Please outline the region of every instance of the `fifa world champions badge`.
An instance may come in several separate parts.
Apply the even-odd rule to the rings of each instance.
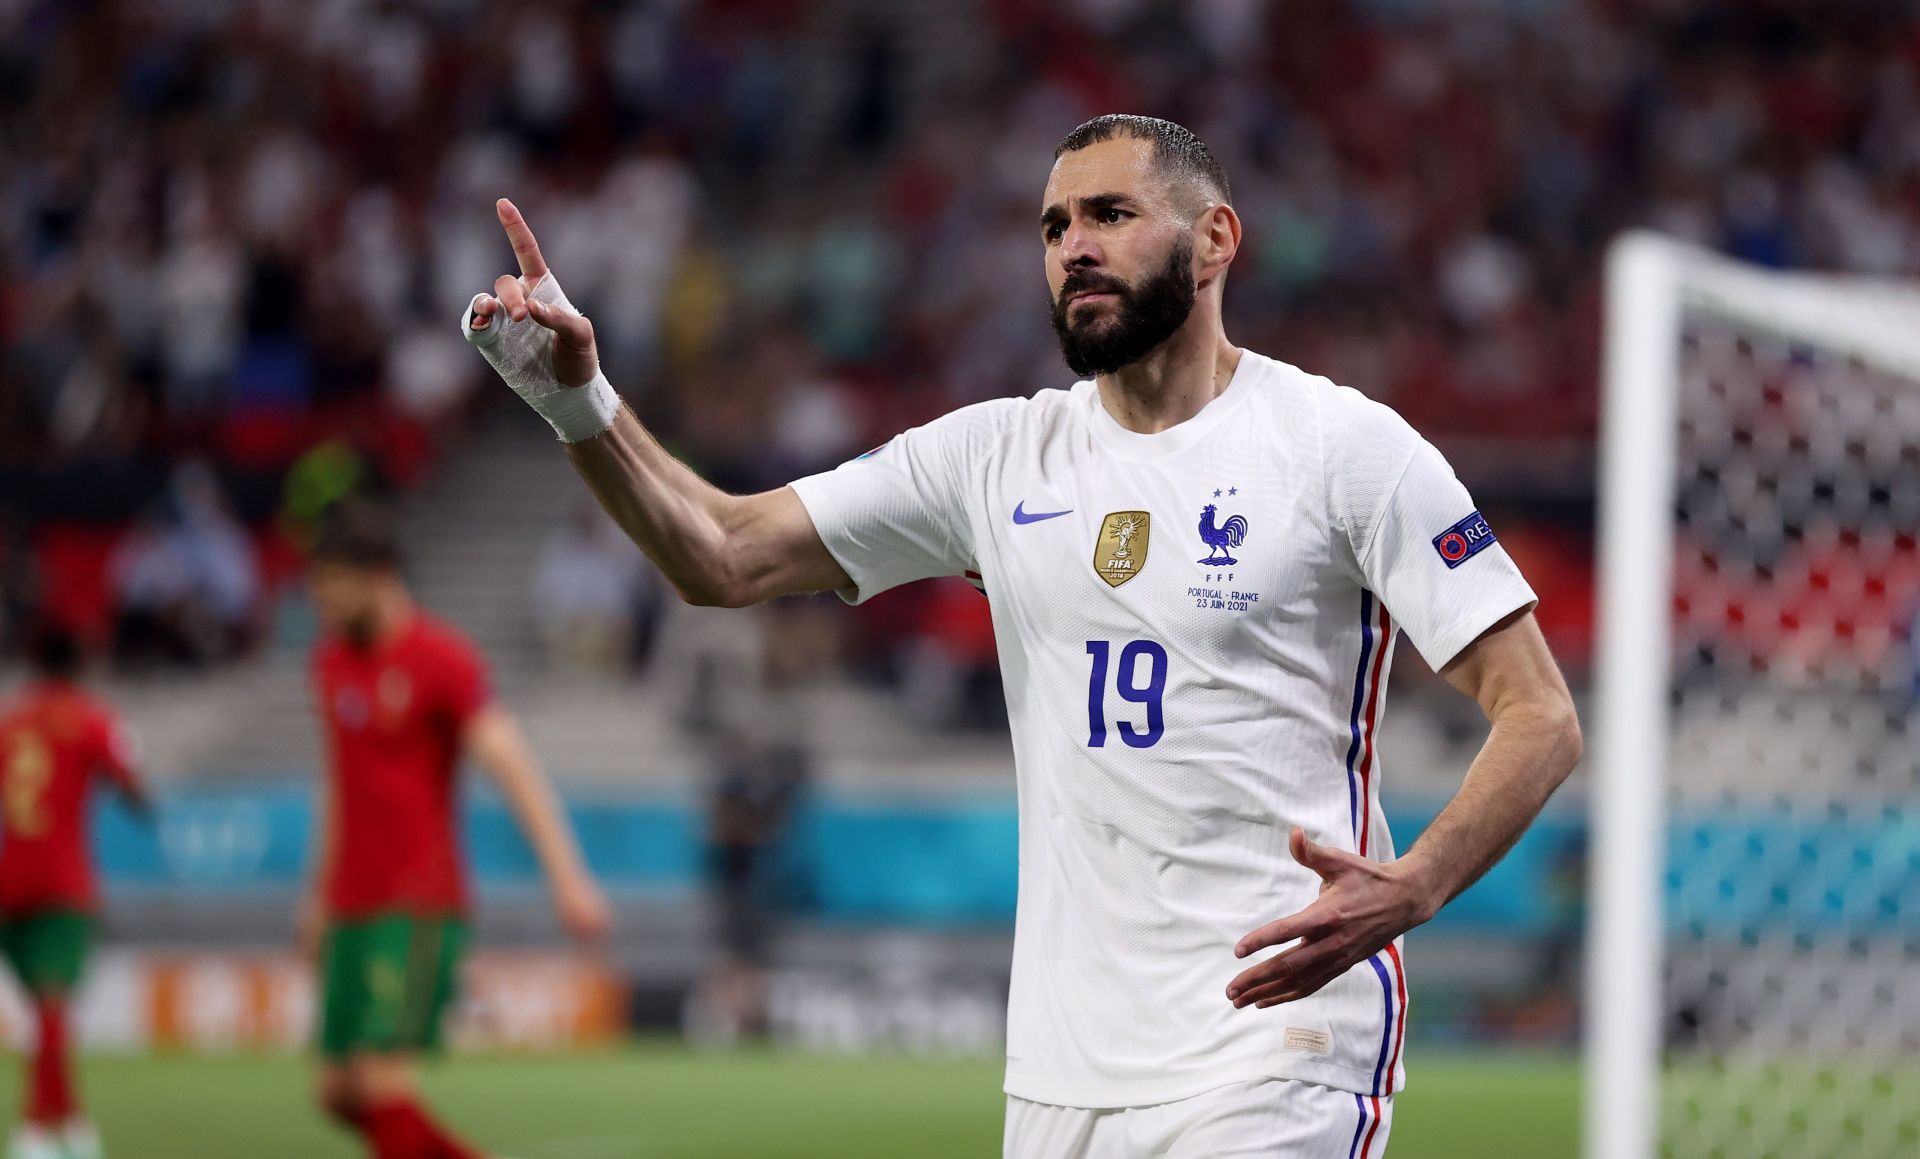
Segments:
[[[1104,519],[1096,543],[1093,562],[1096,572],[1111,587],[1118,587],[1135,577],[1146,564],[1150,537],[1150,514],[1144,511],[1124,511],[1107,514]]]

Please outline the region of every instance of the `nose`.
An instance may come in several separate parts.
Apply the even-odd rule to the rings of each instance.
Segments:
[[[1059,258],[1063,266],[1069,270],[1096,267],[1103,263],[1103,254],[1090,232],[1076,221],[1068,227],[1062,239],[1059,251]]]

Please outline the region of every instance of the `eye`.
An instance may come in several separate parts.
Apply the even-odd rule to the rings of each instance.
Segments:
[[[1125,211],[1113,207],[1109,207],[1100,211],[1098,218],[1103,224],[1114,225],[1131,216]]]
[[[1043,237],[1046,243],[1051,244],[1058,242],[1063,234],[1063,225],[1057,221],[1050,223],[1043,227]]]

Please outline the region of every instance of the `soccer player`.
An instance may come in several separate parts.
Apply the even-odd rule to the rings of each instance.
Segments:
[[[93,1159],[102,1153],[98,1136],[82,1115],[70,1058],[69,999],[82,974],[98,898],[90,854],[88,804],[96,783],[112,787],[142,814],[149,812],[129,735],[111,708],[77,684],[82,652],[70,633],[49,627],[35,634],[29,647],[32,680],[0,707],[0,952],[28,994],[37,1028],[37,1045],[28,1065],[23,1120],[11,1140],[10,1159]]]
[[[1385,1147],[1402,1066],[1407,997],[1402,938],[1501,858],[1575,764],[1582,743],[1572,702],[1531,613],[1536,598],[1442,456],[1386,406],[1230,342],[1222,326],[1223,285],[1243,237],[1225,173],[1200,140],[1172,122],[1116,114],[1080,125],[1057,148],[1035,228],[1056,331],[1075,385],[961,408],[835,470],[751,497],[722,494],[670,457],[620,404],[597,366],[591,323],[568,304],[515,206],[496,206],[522,269],[470,303],[462,326],[506,381],[552,423],[589,488],[689,601],[730,606],[829,588],[853,603],[924,576],[967,576],[990,597],[1015,747],[1020,823],[1019,887],[1009,1015],[1004,1147],[1007,1156],[1378,1157]],[[1377,733],[1393,644],[1402,633],[1452,685],[1479,701],[1492,726],[1458,793],[1408,851],[1396,852],[1380,807]]]
[[[414,1056],[435,1049],[464,944],[467,891],[456,826],[458,765],[470,756],[493,776],[540,861],[564,926],[583,941],[601,937],[609,925],[608,905],[583,863],[567,821],[509,712],[492,698],[483,658],[457,631],[417,608],[401,575],[398,538],[384,510],[348,499],[328,513],[316,537],[309,583],[324,632],[312,655],[312,681],[327,739],[329,773],[316,823],[316,870],[301,920],[301,936],[311,954],[323,943],[320,1102],[332,1117],[362,1136],[375,1159],[465,1159],[479,1155],[422,1110],[415,1085]]]

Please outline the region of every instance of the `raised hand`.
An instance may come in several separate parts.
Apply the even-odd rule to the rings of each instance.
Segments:
[[[535,237],[517,208],[504,197],[496,203],[497,216],[513,247],[520,269],[519,276],[503,275],[495,282],[493,295],[477,294],[462,315],[462,334],[479,349],[507,384],[553,425],[564,442],[578,442],[605,432],[619,410],[618,398],[600,374],[592,322],[572,306],[545,262]]]
[[[469,329],[479,333],[492,329],[494,317],[504,313],[511,322],[531,321],[552,332],[551,365],[555,379],[563,386],[578,387],[590,381],[599,370],[592,323],[566,301],[543,258],[537,240],[520,212],[509,199],[496,201],[496,213],[514,249],[521,276],[503,275],[495,281],[494,296],[480,295],[471,303]],[[552,287],[548,294],[538,293],[543,284]]]
[[[1430,890],[1404,862],[1382,863],[1313,842],[1297,827],[1290,834],[1290,850],[1294,858],[1322,878],[1320,896],[1304,910],[1252,930],[1237,943],[1235,956],[1244,958],[1258,950],[1298,940],[1297,945],[1242,972],[1229,985],[1225,994],[1237,1009],[1252,1005],[1262,1009],[1311,995],[1409,929],[1429,919],[1437,908]]]

